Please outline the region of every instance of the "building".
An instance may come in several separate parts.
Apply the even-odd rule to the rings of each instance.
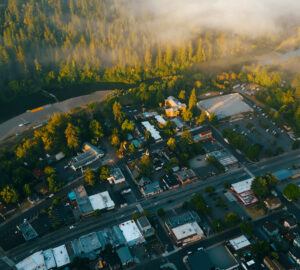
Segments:
[[[213,113],[219,118],[217,119],[234,118],[243,116],[243,114],[253,112],[253,110],[248,104],[244,102],[243,98],[240,94],[236,93],[225,95],[211,98],[199,101],[197,104],[198,108],[205,111],[208,117],[211,113]]]
[[[296,263],[299,265],[300,265],[300,248],[294,246],[292,247],[291,247],[288,253],[290,256],[295,262]]]
[[[47,269],[42,251],[39,251],[26,258],[20,262],[16,264],[16,266],[17,270],[47,270]]]
[[[122,264],[117,253],[113,252],[111,253],[106,253],[103,259],[103,264],[107,266],[109,270],[117,270],[122,269]]]
[[[111,168],[110,171],[110,177],[106,179],[111,183],[109,184],[115,183],[113,184],[118,184],[124,182],[125,182],[125,177],[122,172],[120,168]]]
[[[206,270],[217,269],[228,270],[235,269],[237,268],[239,264],[231,253],[226,246],[222,245],[219,245],[215,246],[205,250],[203,249],[192,254],[188,256],[188,260],[187,261],[188,265],[191,270],[196,270],[200,269],[199,267],[201,264],[201,270]]]
[[[279,229],[278,228],[274,223],[270,222],[269,223],[268,221],[264,223],[263,228],[265,232],[266,232],[269,237],[271,237],[275,236],[279,233]]]
[[[201,133],[194,135],[196,136],[193,136],[195,142],[213,141],[215,140],[213,136],[212,135],[212,131],[210,130],[205,130],[207,131],[199,132]]]
[[[297,220],[291,215],[289,215],[285,217],[284,220],[283,224],[286,229],[293,229],[297,227]]]
[[[126,244],[126,240],[119,227],[119,226],[116,225],[111,228],[112,227],[105,228],[97,233],[99,239],[102,246],[105,247],[106,244],[110,244],[111,246],[115,248],[120,246]]]
[[[186,127],[188,126],[183,122],[183,121],[176,117],[176,118],[171,119],[171,120],[174,124],[175,122],[177,132],[179,130],[185,129],[184,128]]]
[[[158,123],[164,126],[166,123],[165,119],[161,116],[160,115],[156,115],[155,118]]]
[[[87,215],[93,212],[94,211],[90,201],[87,193],[83,185],[76,187],[73,191],[75,195],[77,205],[79,210],[82,215]]]
[[[38,234],[28,221],[25,219],[24,218],[24,222],[17,226],[17,227],[22,234],[25,240],[28,241],[33,239],[39,236],[38,235]]]
[[[128,246],[131,246],[145,242],[145,240],[143,236],[137,226],[134,220],[130,220],[123,223],[119,224],[119,227],[125,239]]]
[[[126,246],[124,246],[116,250],[116,252],[118,255],[123,266],[129,265],[128,264],[133,262],[133,258],[128,247]]]
[[[231,247],[232,247],[234,251],[237,251],[245,248],[250,246],[251,244],[248,239],[247,239],[245,235],[241,235],[241,236],[235,238],[231,240],[229,240],[229,243]]]
[[[83,146],[83,153],[80,154],[73,158],[71,162],[71,168],[76,171],[77,170],[87,166],[88,165],[92,163],[98,159],[104,156],[104,152],[93,145],[89,143],[84,143]]]
[[[155,127],[151,124],[150,123],[149,121],[143,121],[142,124],[147,131],[149,131],[152,137],[155,141],[160,141],[162,139],[160,135],[159,131],[157,131]]]
[[[142,194],[146,197],[161,193],[164,190],[162,190],[158,181],[155,181],[145,185],[141,190]]]
[[[102,246],[97,235],[97,233],[93,232],[82,236],[78,239],[81,246],[81,250],[86,254],[87,254],[98,251],[102,248]]]
[[[186,104],[182,103],[175,98],[176,97],[170,96],[166,99],[165,100],[165,112],[167,117],[174,117],[179,115],[182,110],[186,109]]]
[[[284,169],[282,170],[276,171],[276,172],[272,174],[275,176],[278,181],[282,181],[286,180],[290,178],[296,178],[300,176],[300,171],[298,170],[292,170]]]
[[[269,270],[283,270],[286,268],[282,267],[282,266],[276,259],[272,259],[269,257],[265,257],[263,261],[266,266]]]
[[[296,237],[293,241],[293,245],[300,248],[300,237]]]
[[[70,263],[70,259],[65,245],[62,245],[57,247],[52,250],[53,252],[54,257],[56,262],[57,268],[62,267],[69,264]]]
[[[232,166],[238,163],[238,160],[232,155],[226,151],[225,150],[221,150],[219,151],[215,151],[211,152],[206,155],[208,158],[208,156],[212,156],[216,158],[217,160],[223,167],[227,167]]]
[[[196,180],[198,179],[196,174],[195,173],[192,169],[188,169],[184,168],[183,169],[177,172],[176,171],[176,175],[181,184],[185,184]]]
[[[278,198],[267,198],[264,202],[265,206],[270,210],[274,210],[279,208],[280,206],[281,208],[281,200]]]
[[[169,218],[165,220],[165,225],[167,229],[172,237],[173,241],[178,245],[184,245],[191,242],[199,240],[204,237],[204,233],[198,223],[200,220],[199,216],[194,212],[193,211],[189,211],[182,214],[175,216]]]
[[[55,259],[52,249],[48,249],[43,252],[43,253],[45,264],[47,269],[52,269],[57,267]]]
[[[177,188],[179,187],[180,183],[177,177],[173,174],[165,174],[167,175],[163,176],[162,180],[165,185],[168,189],[172,189]]]
[[[197,222],[190,222],[192,223],[188,223],[172,228],[170,231],[173,238],[173,239],[177,245],[184,245],[191,242],[197,241],[203,238],[204,237],[204,233],[202,229],[200,227]]]
[[[145,216],[140,216],[136,221],[137,224],[139,229],[145,237],[149,237],[155,234],[155,230],[154,229],[151,225],[147,217]]]
[[[147,185],[151,183],[151,180],[147,177],[142,177],[139,182],[138,185],[141,187],[145,187],[143,186]]]
[[[251,190],[251,185],[254,179],[255,178],[251,178],[249,179],[235,183],[231,185],[231,191],[234,193],[238,200],[242,202],[244,206],[249,206],[254,204],[258,202],[258,199]]]
[[[93,210],[109,210],[114,209],[115,205],[114,201],[111,198],[107,190],[104,192],[98,193],[89,197],[90,202]]]

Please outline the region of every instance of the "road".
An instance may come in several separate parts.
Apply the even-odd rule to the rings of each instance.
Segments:
[[[93,102],[103,100],[105,96],[113,92],[113,90],[107,90],[105,91],[98,91],[88,95],[73,98],[60,102],[50,104],[43,106],[43,110],[32,112],[24,112],[24,113],[4,122],[0,126],[0,140],[8,136],[22,133],[25,130],[38,124],[39,123],[44,121],[49,118],[55,113],[69,112],[71,109]],[[18,127],[25,122],[30,122],[29,124]]]
[[[6,254],[15,261],[18,261],[28,256],[38,250],[57,246],[85,234],[99,230],[104,227],[114,225],[131,218],[132,214],[137,211],[136,204],[131,204],[126,207],[114,210],[114,211],[103,214],[101,218],[91,217],[84,220],[73,231],[68,228],[64,228],[36,239],[31,242],[28,242],[10,250]],[[191,183],[174,190],[167,191],[148,199],[140,199],[139,202],[143,208],[154,212],[159,208],[164,208],[170,199],[175,200],[187,200],[191,197],[193,193],[201,191],[205,189],[205,187],[212,185],[218,187],[222,187],[225,182],[237,182],[241,180],[249,178],[248,173],[242,168],[235,171],[226,173],[222,175],[208,179],[205,181],[199,181]],[[248,167],[254,175],[260,175],[270,171],[272,172],[281,169],[289,167],[293,164],[300,162],[300,150],[299,150],[262,162],[259,164],[250,164]],[[298,208],[293,204],[291,203],[287,206],[300,215]]]

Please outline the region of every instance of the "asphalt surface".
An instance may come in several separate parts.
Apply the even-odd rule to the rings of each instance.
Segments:
[[[7,256],[17,262],[33,253],[34,252],[39,250],[57,246],[66,242],[74,239],[84,234],[99,230],[104,227],[120,223],[131,218],[132,214],[137,211],[136,204],[131,204],[126,207],[114,210],[114,211],[103,214],[100,218],[90,217],[84,220],[76,226],[76,229],[72,230],[68,228],[63,228],[59,230],[21,245],[6,252]],[[148,199],[141,199],[139,202],[143,208],[154,212],[159,208],[164,208],[170,199],[175,200],[183,200],[188,199],[195,193],[204,190],[206,186],[214,185],[215,187],[222,187],[225,181],[236,182],[250,177],[248,173],[242,168],[236,171],[227,173],[216,177],[211,178],[205,181],[199,181],[185,185],[178,189],[167,191]],[[300,162],[300,151],[297,151],[288,153],[283,156],[277,157],[258,164],[252,164],[247,167],[250,171],[256,175],[260,175],[270,171],[272,172],[280,169],[289,167],[293,164]],[[287,203],[289,211],[295,213],[300,216],[299,209],[292,203]]]
[[[55,113],[69,112],[71,109],[93,102],[102,100],[105,96],[113,92],[112,90],[108,90],[104,91],[98,91],[88,95],[73,98],[60,102],[50,104],[43,106],[44,109],[39,111],[33,112],[26,112],[0,124],[0,140],[8,136],[22,133],[25,130],[37,125],[42,122],[48,119]],[[24,124],[25,122],[29,122],[29,124],[19,127],[20,124]]]

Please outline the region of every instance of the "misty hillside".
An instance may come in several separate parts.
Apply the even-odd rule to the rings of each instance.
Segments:
[[[197,1],[193,0],[185,1],[147,1],[135,0],[131,1],[113,0],[4,0],[0,6],[0,102],[5,103],[18,97],[44,89],[52,89],[60,87],[62,92],[65,86],[76,85],[81,83],[107,81],[132,83],[172,74],[178,74],[192,64],[230,56],[258,54],[284,47],[285,40],[294,40],[295,45],[299,40],[300,34],[297,30],[297,12],[300,6],[296,1],[284,1],[288,7],[284,9],[281,1],[265,1],[265,6],[260,5],[260,1],[242,1],[238,4],[234,1],[219,1],[214,5],[208,0]],[[268,5],[271,10],[264,14]],[[285,18],[288,18],[290,23],[286,25]]]

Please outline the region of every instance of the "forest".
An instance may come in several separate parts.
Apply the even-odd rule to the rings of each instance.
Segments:
[[[58,89],[62,91],[67,87],[93,82],[120,82],[133,83],[182,73],[185,68],[194,64],[225,57],[247,55],[273,49],[284,39],[288,36],[287,31],[279,34],[271,32],[255,36],[222,30],[202,28],[190,21],[178,28],[178,36],[173,33],[177,31],[177,25],[163,25],[163,17],[156,18],[156,14],[150,13],[148,5],[144,5],[137,1],[105,0],[27,0],[23,1],[13,0],[4,0],[0,6],[0,103],[6,103],[38,91]],[[160,20],[162,21],[161,27],[168,32],[159,32]],[[293,32],[297,33],[296,29],[292,28]]]

